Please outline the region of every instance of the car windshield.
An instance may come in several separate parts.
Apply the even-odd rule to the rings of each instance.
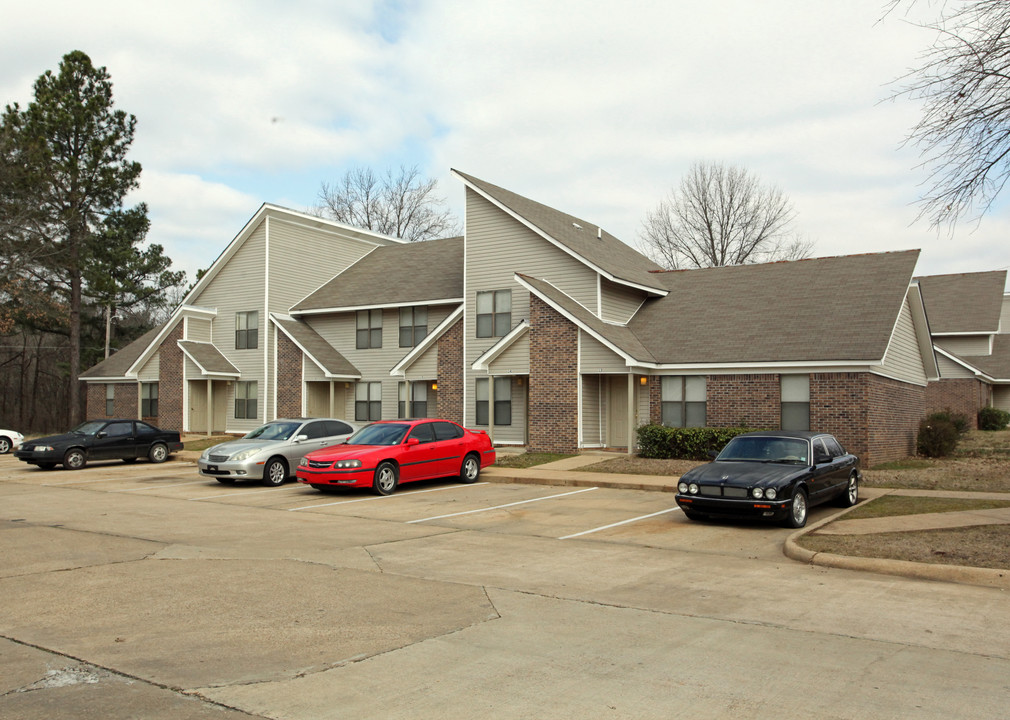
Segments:
[[[779,437],[748,437],[738,436],[731,440],[717,457],[717,461],[754,461],[758,462],[807,464],[808,458],[808,444],[805,440]]]
[[[275,423],[269,423],[255,429],[244,436],[245,439],[280,440],[288,440],[302,424],[295,422],[277,422]]]
[[[69,432],[73,433],[90,436],[97,434],[101,429],[105,427],[106,422],[102,421],[86,421]]]
[[[350,445],[395,445],[400,443],[410,427],[410,425],[394,423],[378,423],[361,428],[345,441]]]

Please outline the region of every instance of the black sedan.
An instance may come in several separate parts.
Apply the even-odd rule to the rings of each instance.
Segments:
[[[82,469],[90,460],[105,460],[120,459],[128,463],[144,457],[155,463],[165,462],[172,453],[182,450],[179,432],[162,430],[139,420],[126,419],[88,420],[65,434],[46,437],[24,442],[19,450],[14,453],[18,459],[48,470],[59,464],[70,470]]]
[[[806,524],[808,508],[829,501],[836,501],[844,507],[855,505],[858,500],[858,487],[861,477],[858,457],[846,452],[834,436],[825,433],[782,431],[764,431],[744,434],[734,437],[711,463],[694,468],[683,475],[679,482],[675,501],[689,519],[697,520],[712,517],[751,518],[781,521],[786,527],[799,528]]]

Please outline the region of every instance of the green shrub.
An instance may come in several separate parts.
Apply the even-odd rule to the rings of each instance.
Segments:
[[[958,444],[959,434],[955,425],[947,420],[938,417],[934,414],[924,419],[920,423],[917,441],[917,450],[919,454],[928,457],[943,457],[952,453]]]
[[[964,435],[971,429],[969,423],[968,418],[965,414],[952,411],[949,407],[942,411],[935,411],[926,416],[926,421],[933,422],[941,421],[949,423],[953,425],[959,435]]]
[[[994,407],[984,407],[979,411],[978,418],[978,425],[980,430],[991,431],[1003,430],[1010,422],[1010,412],[1005,411]]]
[[[638,428],[639,455],[644,458],[707,460],[710,452],[718,452],[735,436],[745,432],[752,432],[751,428],[672,428],[660,425],[647,425]]]

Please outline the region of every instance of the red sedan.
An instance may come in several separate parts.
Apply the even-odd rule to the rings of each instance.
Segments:
[[[478,479],[481,468],[494,464],[496,456],[486,432],[466,429],[452,421],[433,419],[376,422],[357,431],[342,444],[312,452],[303,457],[296,471],[297,480],[320,490],[327,490],[334,487],[372,487],[379,495],[390,495],[403,482],[457,476],[463,483],[473,483]]]

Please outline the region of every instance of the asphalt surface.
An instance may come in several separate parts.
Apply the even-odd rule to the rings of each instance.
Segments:
[[[328,496],[301,486],[222,485],[198,476],[190,459],[160,465],[96,463],[79,472],[34,470],[0,455],[0,715],[15,718],[546,718],[1003,718],[1010,686],[1010,612],[1003,589],[796,562],[783,555],[792,532],[772,525],[687,522],[668,494],[606,485],[615,477],[580,486],[580,470],[543,469],[568,474],[569,484],[516,482],[494,469],[473,486],[444,481],[406,485],[388,499],[355,490]],[[837,522],[836,509],[814,508],[810,524]]]

